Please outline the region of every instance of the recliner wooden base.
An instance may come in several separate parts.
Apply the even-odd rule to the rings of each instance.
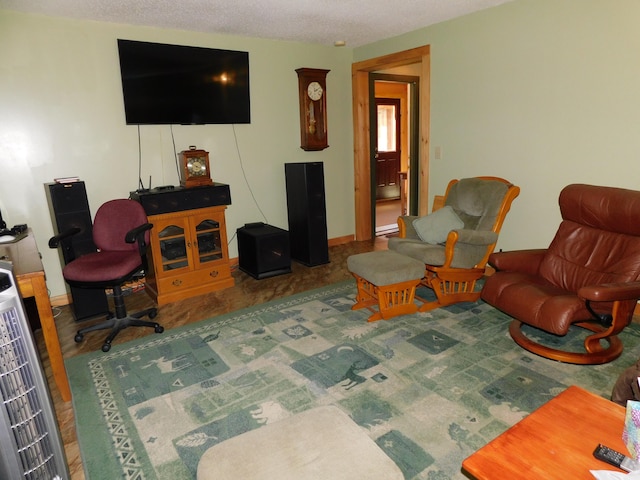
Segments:
[[[606,329],[595,323],[587,322],[574,323],[573,325],[595,332],[595,334],[587,337],[584,342],[586,352],[569,352],[556,349],[534,342],[522,332],[523,323],[517,320],[513,320],[509,327],[509,332],[513,340],[520,346],[526,350],[543,357],[562,362],[575,364],[586,365],[604,364],[614,360],[620,356],[623,350],[623,345],[619,338],[615,335],[610,335]],[[609,347],[603,347],[602,341],[608,342]]]
[[[425,276],[422,280],[422,284],[433,290],[436,296],[436,301],[427,301],[419,297],[417,298],[424,303],[419,308],[419,312],[425,312],[438,308],[462,302],[476,302],[480,297],[480,291],[476,291],[476,282],[483,277],[485,271],[483,268],[473,269],[461,269],[437,267],[427,265],[426,268]]]

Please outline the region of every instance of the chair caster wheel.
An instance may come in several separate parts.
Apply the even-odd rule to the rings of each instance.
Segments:
[[[151,311],[148,315],[149,318],[152,319],[156,317],[158,313],[155,309]]]
[[[105,353],[109,351],[111,347],[111,344],[109,343],[104,343],[101,348],[104,353],[105,351]]]
[[[163,333],[164,331],[164,327],[160,325],[157,325],[155,328],[155,333]]]
[[[77,333],[74,338],[74,340],[77,344],[78,343],[82,342],[84,335],[80,333]]]

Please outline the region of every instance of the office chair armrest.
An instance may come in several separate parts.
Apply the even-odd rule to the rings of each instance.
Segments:
[[[488,263],[498,271],[507,271],[524,273],[530,275],[538,275],[539,267],[547,252],[547,249],[528,249],[524,250],[520,250],[501,252],[495,252],[490,255]]]
[[[49,240],[48,245],[51,248],[58,248],[58,247],[62,241],[68,238],[81,232],[81,229],[78,227],[74,227],[60,233]]]
[[[148,270],[147,251],[147,247],[145,239],[147,230],[148,232],[154,226],[150,223],[145,223],[131,230],[125,235],[125,239],[126,243],[138,243],[138,251],[142,261],[143,268],[145,272]]]
[[[131,230],[126,234],[125,239],[125,243],[131,243],[138,242],[144,245],[145,243],[145,233],[153,227],[153,225],[149,223],[145,223]]]

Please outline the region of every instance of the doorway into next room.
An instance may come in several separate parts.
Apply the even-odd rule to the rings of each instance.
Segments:
[[[372,193],[375,197],[375,236],[387,236],[397,234],[398,230],[397,220],[398,216],[406,214],[409,210],[407,191],[407,175],[410,165],[410,135],[411,131],[410,98],[411,84],[418,81],[418,77],[413,77],[385,74],[373,74],[375,111],[371,112],[372,132],[375,139],[371,147],[373,151],[372,168]]]

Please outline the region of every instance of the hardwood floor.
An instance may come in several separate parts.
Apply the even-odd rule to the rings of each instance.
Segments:
[[[167,330],[222,314],[352,278],[346,267],[347,256],[373,250],[383,250],[387,248],[387,238],[379,237],[372,241],[355,242],[329,247],[330,263],[310,268],[292,261],[292,273],[261,280],[256,280],[235,268],[234,272],[235,286],[225,290],[162,306],[156,319]],[[41,331],[37,329],[35,336],[40,352],[59,423],[72,480],[85,480],[76,434],[72,402],[63,403],[53,378]],[[53,308],[64,359],[88,352],[99,351],[106,335],[106,331],[89,333],[81,344],[74,343],[75,332],[78,328],[88,326],[90,322],[75,323],[70,306]],[[154,305],[145,292],[136,292],[127,297],[126,302],[128,311],[132,312]],[[155,334],[152,329],[140,328],[128,328],[120,333],[113,344],[120,344],[133,339]]]
[[[397,231],[397,219],[401,214],[401,204],[399,199],[393,200],[376,201],[376,235],[381,234],[380,235]]]

